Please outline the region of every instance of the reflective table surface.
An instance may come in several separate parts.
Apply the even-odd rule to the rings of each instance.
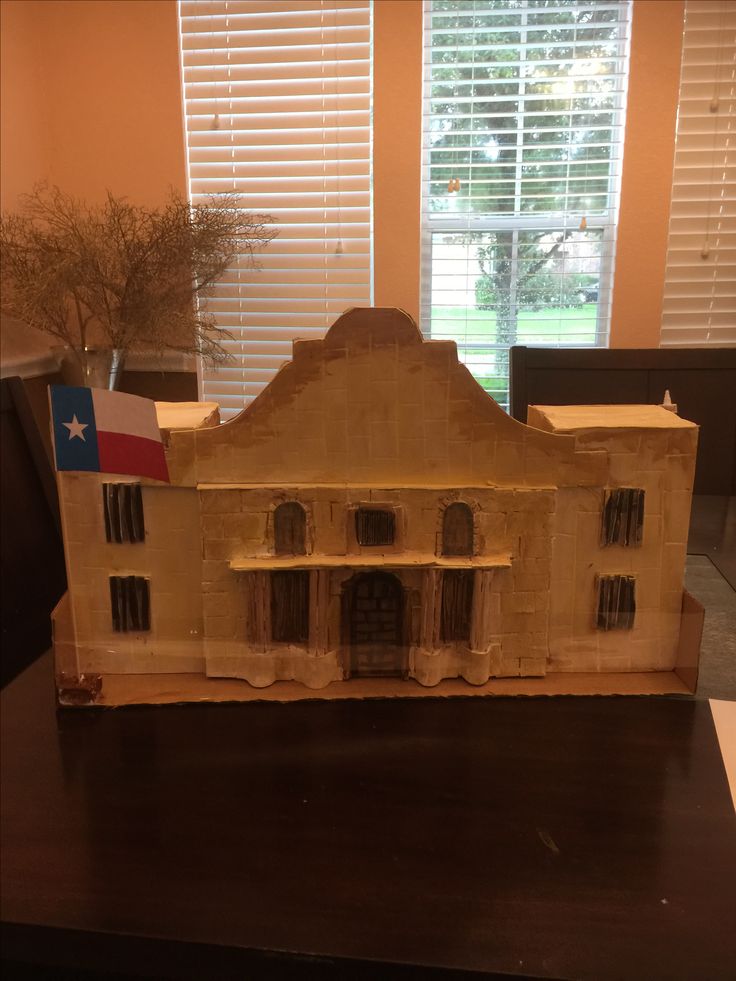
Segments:
[[[55,711],[50,658],[46,654],[2,693],[2,954],[10,977],[291,978],[450,978],[475,977],[716,979],[732,977],[736,963],[736,821],[708,702],[673,698],[439,698]]]

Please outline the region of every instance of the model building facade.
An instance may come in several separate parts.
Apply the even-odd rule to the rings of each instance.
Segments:
[[[341,316],[323,340],[295,342],[293,357],[255,401],[230,423],[170,431],[165,451],[172,484],[97,474],[59,474],[70,591],[56,614],[57,671],[67,679],[106,674],[183,673],[241,679],[256,689],[289,679],[315,689],[359,677],[399,676],[429,687],[452,677],[480,686],[491,678],[565,672],[667,671],[673,668],[679,633],[686,543],[698,428],[659,406],[531,407],[528,427],[512,419],[485,393],[458,359],[454,341],[425,341],[408,315],[393,309],[358,309]]]

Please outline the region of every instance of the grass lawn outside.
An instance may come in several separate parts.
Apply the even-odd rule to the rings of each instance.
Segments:
[[[497,355],[502,348],[496,348],[496,315],[494,311],[479,310],[472,307],[451,307],[437,306],[432,308],[431,321],[431,338],[456,340],[460,357],[481,385],[507,412],[509,400],[507,364],[497,362]],[[590,346],[596,343],[597,303],[588,303],[567,309],[553,308],[519,312],[516,344],[524,344]]]
[[[597,303],[588,303],[566,309],[548,308],[535,311],[523,311],[519,313],[517,343],[540,344],[556,344],[561,342],[576,345],[593,345],[596,339]],[[435,338],[455,339],[459,345],[494,344],[496,331],[496,315],[494,311],[479,310],[471,307],[451,307],[435,306],[431,312],[431,336]]]

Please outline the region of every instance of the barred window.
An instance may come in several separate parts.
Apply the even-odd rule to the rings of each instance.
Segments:
[[[149,580],[143,577],[132,575],[128,576],[110,576],[110,589],[113,627],[114,632],[145,631],[150,630],[150,593]]]
[[[441,618],[441,638],[443,642],[464,641],[469,642],[470,635],[474,574],[472,570],[457,569],[455,570],[445,570],[443,574]]]
[[[633,627],[636,607],[635,600],[635,580],[634,576],[614,575],[600,575],[598,579],[598,595],[597,628],[601,630],[620,629],[629,629]]]
[[[644,490],[635,488],[616,488],[607,492],[603,510],[601,532],[601,546],[618,545],[630,546],[641,544],[642,538],[644,507]]]
[[[361,508],[356,511],[356,535],[359,546],[370,546],[393,545],[395,540],[395,516],[393,510]]]
[[[106,541],[120,543],[128,542],[135,543],[144,541],[145,535],[141,485],[136,483],[104,483],[102,487]]]
[[[279,505],[274,512],[274,545],[276,554],[303,555],[306,551],[306,515],[303,507],[297,502],[290,501]]]
[[[309,571],[277,571],[272,573],[271,582],[271,601],[272,639],[276,642],[304,644],[308,641],[309,625]]]
[[[473,554],[473,515],[469,506],[461,501],[447,505],[443,517],[442,544],[442,554],[448,556],[469,556]]]

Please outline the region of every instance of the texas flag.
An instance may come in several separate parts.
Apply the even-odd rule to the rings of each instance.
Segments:
[[[82,387],[50,386],[51,420],[57,471],[89,471],[142,476],[169,482],[169,476],[157,418],[155,403],[151,400],[115,391]]]

